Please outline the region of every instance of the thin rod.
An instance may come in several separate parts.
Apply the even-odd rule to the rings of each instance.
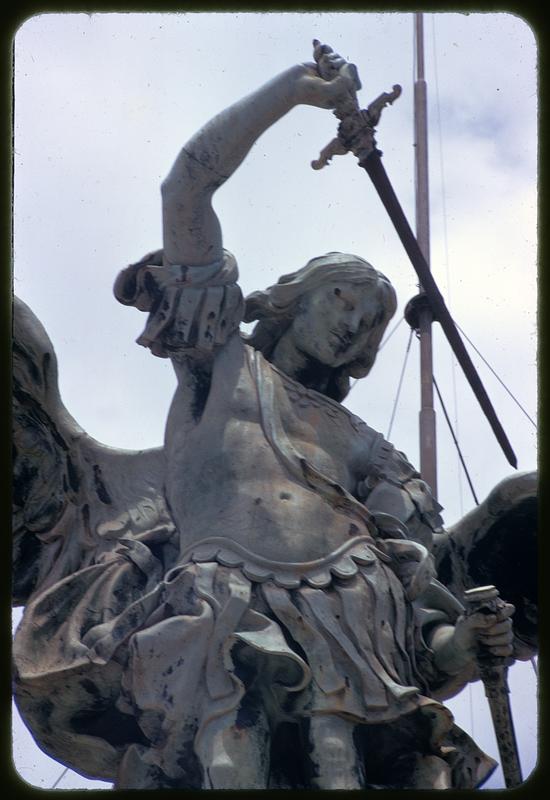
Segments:
[[[428,173],[427,100],[427,86],[424,76],[424,48],[423,13],[415,13],[415,38],[416,78],[414,88],[415,162],[416,194],[416,238],[426,262],[430,266],[429,190]],[[420,470],[422,477],[431,488],[433,495],[437,498],[437,476],[436,419],[434,404],[433,383],[432,314],[427,306],[419,313],[420,357],[420,388],[421,392],[419,422],[420,454]],[[421,285],[418,290],[424,291]]]

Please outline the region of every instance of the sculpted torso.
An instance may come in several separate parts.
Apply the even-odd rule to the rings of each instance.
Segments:
[[[181,537],[182,548],[209,536],[229,537],[259,555],[276,560],[307,561],[326,556],[351,537],[367,533],[360,521],[332,508],[314,491],[290,477],[266,438],[261,422],[257,393],[239,336],[234,336],[216,358],[207,400],[199,420],[194,419],[189,406],[189,393],[183,390],[176,393],[168,421],[166,441],[169,459],[167,497]],[[361,468],[368,455],[366,443],[353,428],[347,412],[319,396],[319,405],[315,406],[293,391],[294,383],[273,369],[280,418],[286,434],[292,444],[312,465],[353,494],[361,474]]]
[[[367,533],[365,524],[333,508],[315,492],[289,474],[265,437],[259,414],[257,393],[244,356],[244,346],[236,332],[214,353],[204,372],[192,353],[175,359],[178,386],[167,423],[165,442],[168,459],[166,496],[183,545],[211,536],[226,536],[264,557],[288,561],[306,561],[325,556],[352,536]],[[197,271],[223,258],[221,227],[211,204],[212,195],[236,169],[261,133],[298,103],[332,108],[331,91],[347,91],[353,80],[341,74],[331,85],[319,79],[316,72],[299,64],[221,114],[184,146],[162,186],[164,266],[185,265]],[[272,362],[286,375],[299,380],[299,371],[312,358],[332,370],[361,353],[378,307],[374,300],[363,300],[349,312],[349,302],[336,294],[333,286],[328,297],[317,295],[312,318],[304,318],[305,329],[295,328],[280,346],[280,357]],[[277,392],[277,413],[293,446],[317,469],[354,495],[360,469],[357,438],[342,409],[338,422],[327,419],[317,408],[297,407],[285,392]],[[306,355],[300,354],[292,335],[301,343],[308,340],[314,349]],[[340,315],[327,328],[324,313],[335,307]],[[205,403],[205,383],[209,388]]]

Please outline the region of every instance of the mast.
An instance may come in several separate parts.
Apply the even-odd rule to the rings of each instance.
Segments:
[[[427,86],[424,74],[424,54],[423,13],[415,13],[415,73],[414,96],[415,150],[416,234],[418,243],[428,265],[430,265],[429,194],[428,177],[427,95]],[[432,333],[432,313],[428,304],[420,302],[418,306],[418,329],[420,341],[420,362],[421,406],[419,415],[420,463],[421,476],[431,488],[433,495],[437,498],[436,418],[434,407]],[[422,295],[423,289],[421,285],[418,290]]]

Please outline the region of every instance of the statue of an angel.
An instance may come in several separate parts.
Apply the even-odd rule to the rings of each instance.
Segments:
[[[473,788],[496,766],[455,723],[441,701],[477,677],[475,655],[480,642],[495,655],[510,657],[522,631],[513,631],[511,602],[497,616],[465,615],[459,596],[469,579],[441,526],[440,507],[404,455],[341,405],[351,379],[368,375],[397,300],[389,280],[359,256],[336,252],[315,258],[271,287],[242,299],[235,258],[222,247],[221,227],[211,204],[213,193],[233,174],[259,136],[298,103],[331,109],[351,84],[343,59],[327,51],[319,62],[334,75],[325,81],[312,64],[294,66],[211,120],[183,147],[162,187],[163,247],[122,271],[115,283],[116,298],[149,314],[139,343],[173,362],[178,384],[168,416],[163,448],[137,452],[112,450],[91,439],[64,409],[58,392],[55,353],[43,328],[25,304],[15,303],[14,370],[15,474],[14,595],[26,607],[14,644],[16,700],[22,715],[42,749],[84,775],[112,780],[117,788],[194,788],[239,789],[294,788],[355,789],[368,787]],[[435,563],[444,565],[451,590],[437,579]],[[238,330],[241,320],[258,322],[248,337]],[[532,485],[505,506],[533,496]],[[533,641],[523,632],[525,653],[532,653]],[[481,522],[460,535],[474,537]]]

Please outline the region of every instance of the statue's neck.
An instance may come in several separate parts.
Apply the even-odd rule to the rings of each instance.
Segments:
[[[327,391],[334,368],[325,365],[307,355],[297,348],[295,342],[283,334],[268,360],[288,376],[306,387],[327,395]]]

